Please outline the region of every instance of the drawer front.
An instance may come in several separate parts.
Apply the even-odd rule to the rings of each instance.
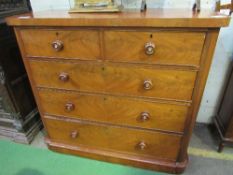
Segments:
[[[118,94],[149,97],[165,98],[183,100],[190,100],[191,98],[196,76],[196,72],[192,71],[173,70],[165,69],[147,68],[135,66],[119,65],[88,62],[83,63],[83,62],[76,63],[60,62],[34,61],[30,61],[32,73],[37,86],[49,87],[73,90],[104,92]]]
[[[39,94],[41,104],[45,113],[49,115],[65,116],[69,117],[115,124],[122,125],[134,126],[144,128],[164,130],[178,132],[183,132],[184,128],[185,121],[188,109],[187,106],[168,104],[152,102],[144,101],[136,99],[111,96],[83,94],[77,93],[59,91],[40,89]]]
[[[100,46],[99,35],[98,31],[88,30],[75,30],[71,31],[65,30],[43,30],[29,29],[25,29],[20,31],[21,36],[26,54],[26,56],[43,57],[67,58],[82,59],[96,59],[100,57]]]
[[[46,126],[48,129],[48,134],[52,141],[60,142],[66,144],[74,146],[82,145],[83,146],[87,146],[91,148],[95,148],[105,150],[110,150],[145,156],[155,157],[158,158],[176,160],[177,156],[180,146],[181,136],[177,135],[171,135],[163,133],[132,129],[123,127],[112,127],[105,125],[97,125],[72,121],[68,119],[66,121],[62,120],[46,119],[45,122]]]
[[[199,64],[203,46],[205,38],[205,33],[183,32],[150,32],[116,31],[104,31],[105,53],[106,58],[114,61],[131,62],[153,63],[157,64],[180,65],[191,65],[198,66]]]

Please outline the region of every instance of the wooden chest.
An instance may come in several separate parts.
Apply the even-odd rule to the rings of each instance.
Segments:
[[[113,14],[71,14],[61,11],[46,12],[30,14],[8,18],[8,24],[14,26],[23,58],[43,121],[48,133],[47,142],[50,149],[65,153],[74,154],[91,158],[145,168],[174,173],[181,173],[186,166],[188,158],[187,149],[207,77],[220,27],[228,25],[229,21],[228,17],[209,12],[194,14],[190,11],[184,10],[149,10],[145,13],[134,11],[129,11]]]

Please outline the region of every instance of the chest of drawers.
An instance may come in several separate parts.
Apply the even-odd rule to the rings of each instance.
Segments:
[[[60,152],[78,155],[96,159],[156,170],[177,173],[182,172],[186,166],[188,158],[187,149],[211,62],[220,27],[228,25],[229,21],[228,17],[209,12],[194,14],[190,11],[182,10],[149,10],[144,13],[130,11],[114,14],[67,14],[67,12],[58,11],[29,14],[8,18],[8,24],[14,26],[23,58],[43,121],[48,134],[46,141],[50,149]]]

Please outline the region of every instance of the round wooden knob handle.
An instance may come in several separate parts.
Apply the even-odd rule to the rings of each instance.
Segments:
[[[74,110],[75,109],[75,105],[72,103],[66,103],[65,106],[66,111],[70,112]]]
[[[142,112],[140,115],[140,120],[142,121],[146,121],[150,119],[150,114],[147,112]]]
[[[152,81],[150,80],[145,80],[143,84],[143,86],[145,90],[149,90],[152,89],[153,85]]]
[[[155,52],[155,44],[151,42],[149,42],[145,44],[145,53],[148,55],[153,55]]]
[[[78,135],[78,131],[72,131],[70,135],[72,139],[73,139],[77,138],[79,134]]]
[[[142,141],[137,144],[137,148],[141,150],[145,150],[147,147],[146,143]]]
[[[53,42],[52,43],[52,48],[57,52],[62,50],[64,46],[62,41],[57,40]]]
[[[68,81],[69,79],[69,75],[66,73],[60,73],[59,77],[59,81],[60,80],[64,82]]]

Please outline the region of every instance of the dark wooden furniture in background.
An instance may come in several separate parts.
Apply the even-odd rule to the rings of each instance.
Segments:
[[[30,1],[28,0],[0,0],[0,21],[1,23],[4,22],[4,18],[8,16],[19,14],[21,14],[27,12],[31,10]]]
[[[16,40],[13,29],[7,26],[3,18],[4,17],[29,11],[29,7],[27,6],[27,2],[22,0],[14,1],[1,1],[0,8],[0,135],[8,137],[15,141],[23,143],[30,143],[35,135],[37,134],[42,125],[34,99],[30,86],[26,72],[23,64],[18,46]]]
[[[233,145],[233,68],[225,90],[223,97],[218,113],[214,119],[216,127],[219,133],[220,137],[220,142],[218,150],[220,152],[222,151],[225,145]]]
[[[176,173],[182,172],[185,168],[188,160],[187,149],[211,63],[220,27],[228,26],[230,17],[206,11],[199,13],[194,13],[188,10],[175,10],[149,9],[145,12],[133,11],[125,11],[121,13],[109,14],[70,14],[66,11],[57,11],[41,12],[8,18],[8,24],[14,26],[20,48],[42,119],[48,133],[47,142],[50,149],[61,152],[107,161],[167,172]]]
[[[221,5],[221,0],[220,0],[216,2],[216,11],[219,11],[223,9],[227,9],[230,10],[230,15],[233,11],[233,0],[230,1],[232,2],[227,4]]]

